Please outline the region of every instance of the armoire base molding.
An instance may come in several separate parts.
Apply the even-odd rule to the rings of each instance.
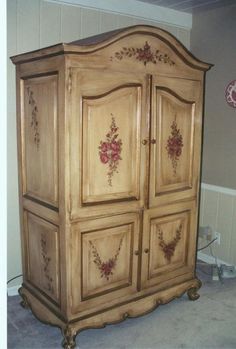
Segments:
[[[200,288],[202,284],[200,280],[195,278],[170,288],[163,290],[151,295],[135,300],[123,305],[118,305],[112,309],[106,310],[86,318],[66,322],[61,319],[55,314],[28,290],[23,286],[19,289],[19,293],[22,299],[21,305],[25,308],[29,308],[37,319],[46,324],[49,324],[60,328],[63,336],[62,346],[66,349],[71,349],[75,348],[76,344],[75,340],[78,333],[85,329],[98,328],[102,328],[109,325],[121,322],[128,318],[133,318],[145,315],[154,310],[160,305],[166,304],[175,299],[181,297],[186,291],[190,300],[196,300],[200,297],[197,292]]]

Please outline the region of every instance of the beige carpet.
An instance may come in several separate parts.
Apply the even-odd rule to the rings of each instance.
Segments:
[[[236,349],[236,279],[231,279],[225,280],[223,285],[217,281],[211,281],[211,277],[207,275],[210,271],[209,267],[200,266],[202,270],[198,269],[198,275],[203,282],[203,286],[200,291],[201,296],[199,300],[191,303],[185,295],[181,298],[158,308],[153,312],[145,316],[135,319],[129,319],[117,325],[108,326],[104,329],[83,331],[77,337],[77,348],[84,349],[201,349]],[[62,337],[59,329],[42,324],[37,320],[33,316],[28,310],[24,310],[19,304],[19,297],[9,297],[8,302],[8,349],[18,348],[19,349],[60,349]]]

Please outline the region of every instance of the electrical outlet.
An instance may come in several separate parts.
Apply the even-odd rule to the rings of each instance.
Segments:
[[[205,240],[210,241],[212,240],[212,228],[209,226],[201,227],[203,226],[199,227],[199,237],[203,239],[207,239]]]
[[[221,276],[224,278],[236,278],[236,268],[235,266],[231,266],[221,265],[220,268]]]
[[[221,233],[217,232],[215,232],[215,234],[214,234],[216,239],[215,242],[216,244],[220,245],[221,241]]]

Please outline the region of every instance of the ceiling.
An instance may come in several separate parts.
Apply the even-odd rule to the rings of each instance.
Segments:
[[[236,1],[234,0],[137,0],[139,1],[151,4],[169,8],[180,11],[190,13],[202,12],[217,8],[228,6],[235,4],[236,6]]]

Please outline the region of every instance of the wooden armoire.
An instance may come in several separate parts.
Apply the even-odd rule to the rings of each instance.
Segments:
[[[199,298],[197,291],[201,284],[195,274],[200,171],[204,80],[205,72],[212,66],[197,59],[175,38],[167,32],[155,27],[138,25],[66,44],[60,44],[12,57],[12,61],[16,64],[17,86],[17,116],[20,204],[23,266],[23,285],[19,292],[23,299],[22,306],[29,306],[34,314],[42,321],[60,327],[63,335],[63,347],[68,349],[75,348],[75,336],[81,329],[102,327],[107,324],[118,322],[126,318],[139,316],[187,292],[191,301]]]

